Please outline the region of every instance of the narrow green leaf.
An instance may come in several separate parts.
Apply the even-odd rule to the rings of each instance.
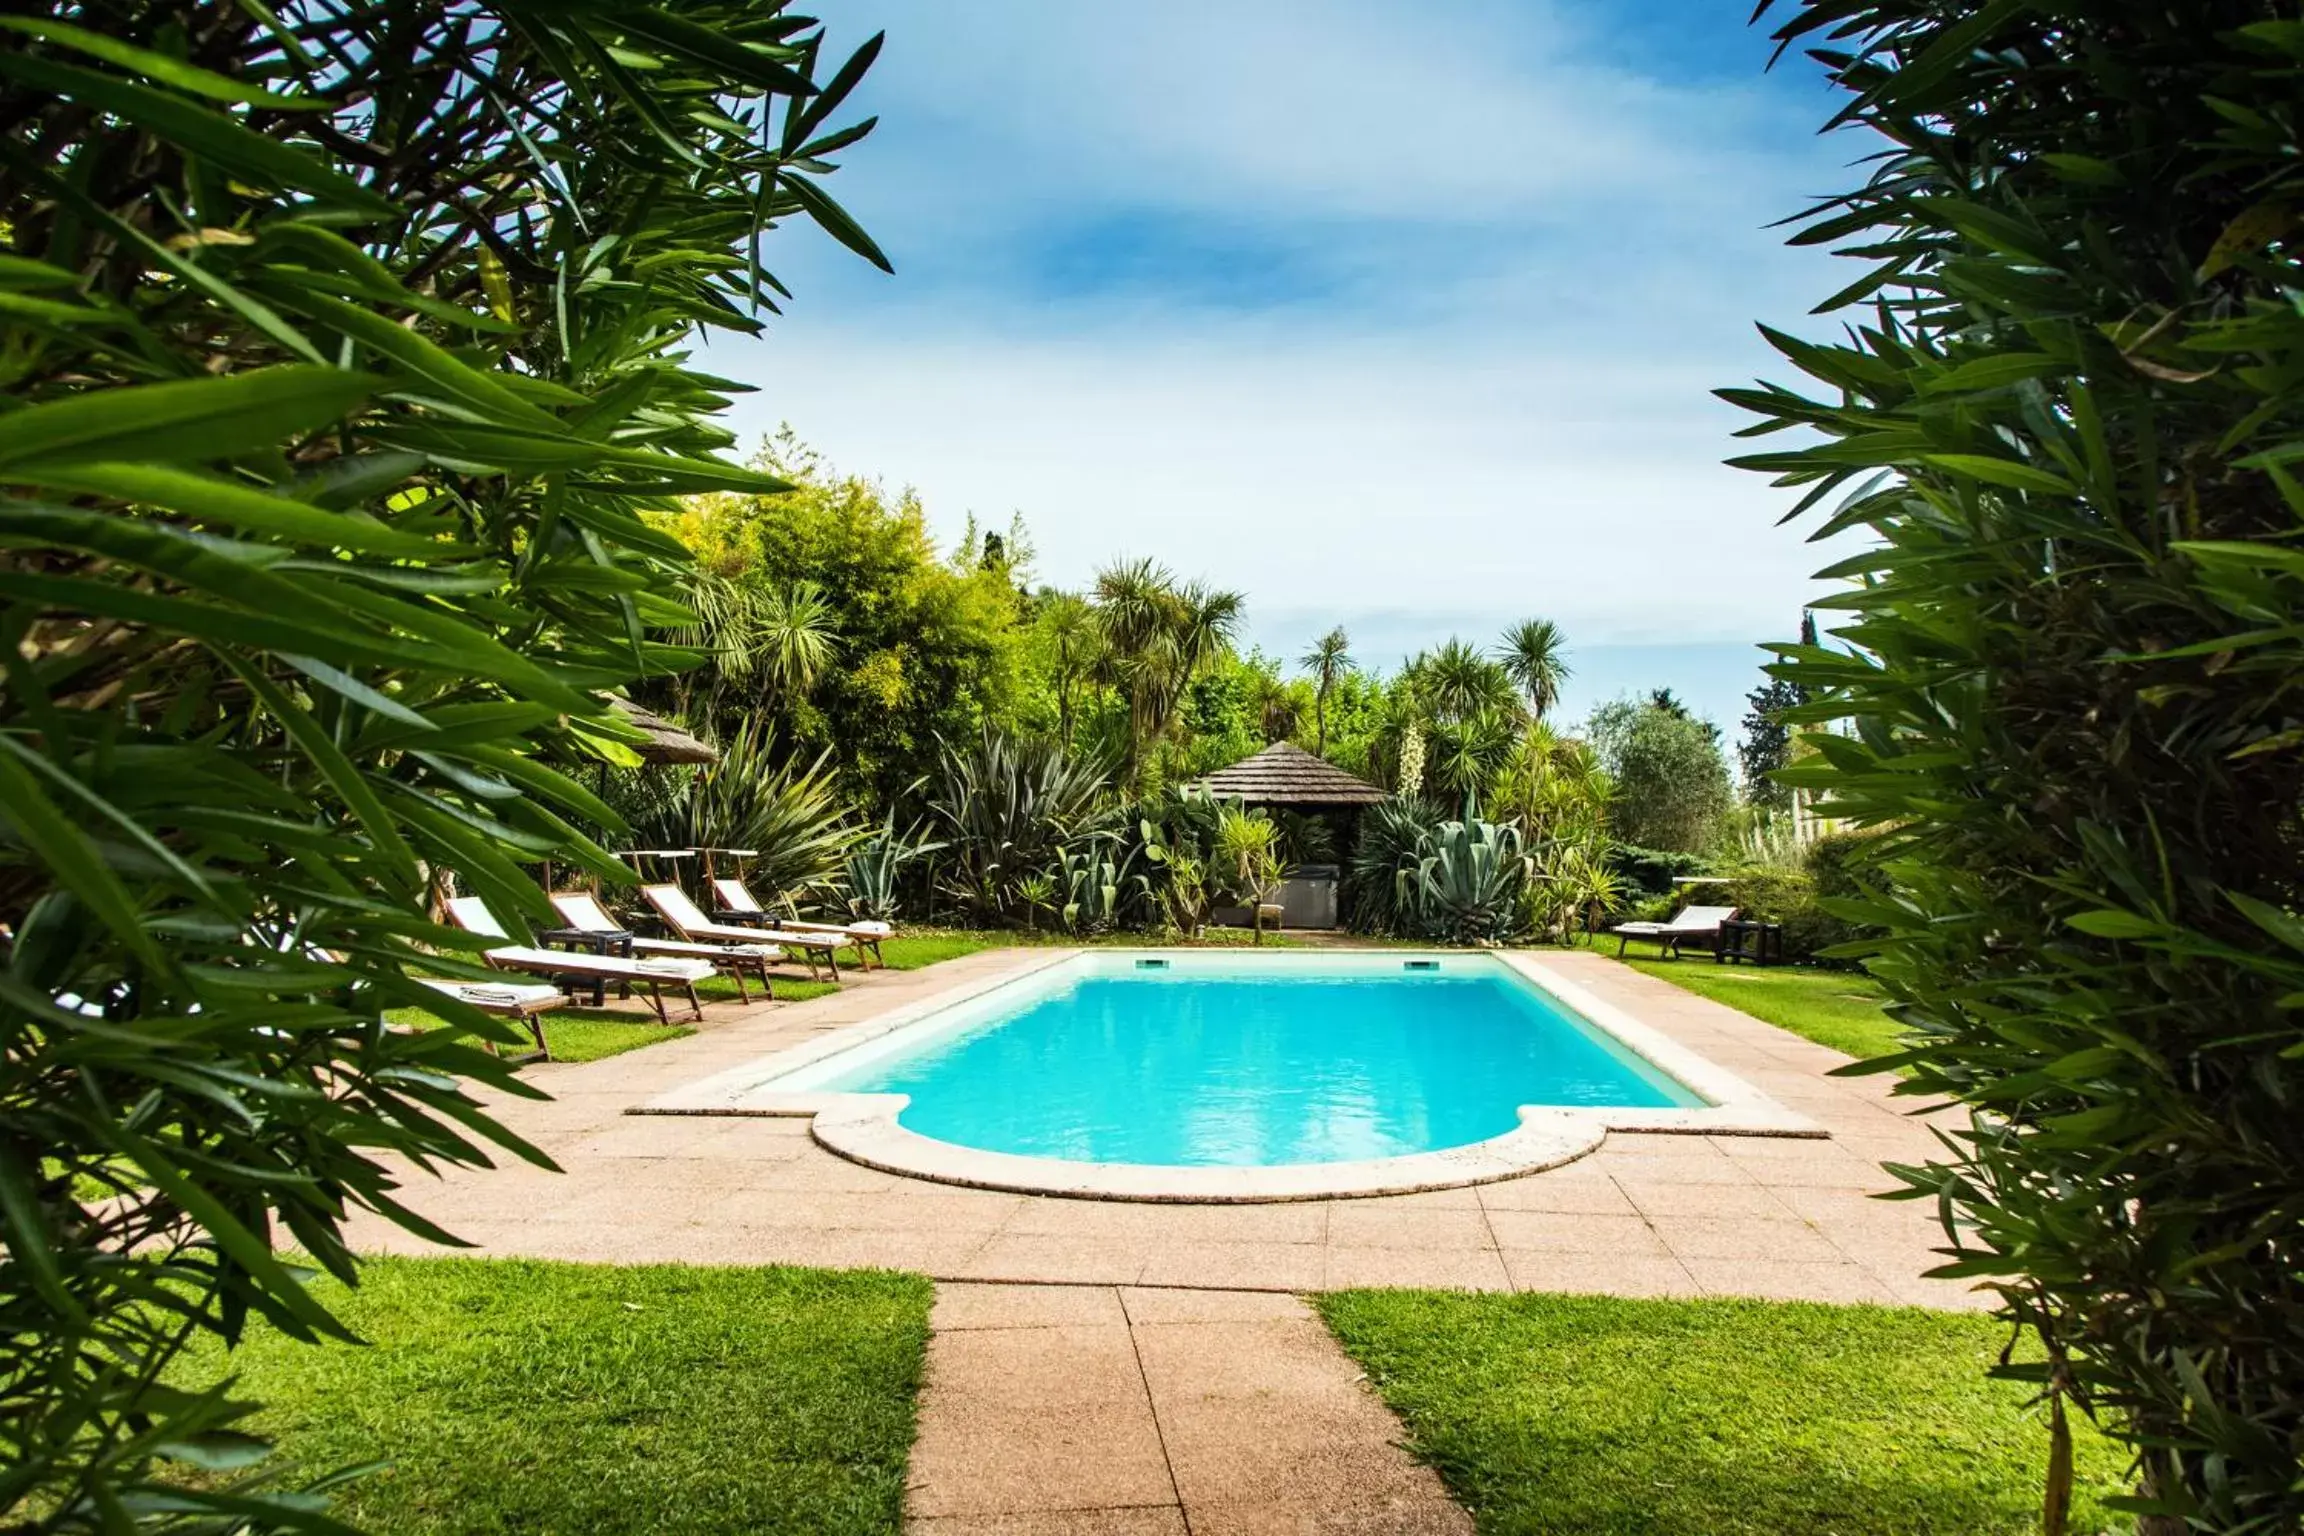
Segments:
[[[155,82],[226,103],[255,105],[274,110],[296,111],[325,110],[329,103],[311,99],[283,96],[252,87],[196,65],[52,18],[11,16],[0,18],[0,28],[37,38],[142,74]]]
[[[43,461],[17,467],[13,476],[28,484],[163,508],[194,519],[301,544],[367,553],[433,558],[456,553],[456,548],[436,539],[401,532],[364,515],[328,511],[242,483],[158,465],[106,462],[55,465]]]
[[[390,200],[334,170],[316,155],[245,127],[229,117],[178,97],[108,75],[21,52],[0,51],[0,75],[72,102],[118,116],[157,135],[183,151],[194,154],[257,183],[307,193],[337,206],[382,219],[398,218],[402,210]]]
[[[93,391],[0,414],[0,470],[19,463],[61,464],[108,460],[198,462],[274,450],[296,436],[336,422],[373,395],[381,381],[368,375],[324,367],[290,364],[226,376]]]

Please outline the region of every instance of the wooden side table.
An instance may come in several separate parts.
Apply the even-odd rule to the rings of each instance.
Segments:
[[[1714,958],[1718,964],[1748,961],[1761,966],[1783,964],[1783,929],[1781,923],[1750,920],[1731,920],[1720,924]]]
[[[596,955],[629,958],[633,951],[633,933],[622,930],[605,931],[569,927],[537,930],[536,937],[543,947],[563,947],[572,952],[585,951]],[[606,977],[580,978],[591,982],[595,1009],[605,1005]],[[620,985],[619,996],[629,996],[629,987],[628,983]]]

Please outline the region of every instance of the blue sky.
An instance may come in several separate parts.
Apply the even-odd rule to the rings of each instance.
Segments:
[[[831,184],[893,258],[894,278],[869,269],[811,230],[781,235],[772,262],[797,297],[765,338],[714,348],[711,366],[760,387],[736,411],[747,438],[787,420],[838,465],[918,487],[940,532],[1023,514],[1045,579],[1075,585],[1113,556],[1146,554],[1249,594],[1251,638],[1284,655],[1341,622],[1364,662],[1384,663],[1454,633],[1482,641],[1525,615],[1555,617],[1575,642],[1571,714],[1619,691],[1669,684],[1726,726],[1757,679],[1755,643],[1790,634],[1827,554],[1775,522],[1790,503],[1759,478],[1723,468],[1740,417],[1707,392],[1777,369],[1751,322],[1813,328],[1804,312],[1846,277],[1763,226],[1848,181],[1852,146],[1815,137],[1831,99],[1805,63],[1764,75],[1768,46],[1736,0],[1434,0],[1422,5],[1286,0],[1129,7],[1050,0],[857,0],[825,10],[838,48],[885,27],[888,47],[857,103],[883,120]]]

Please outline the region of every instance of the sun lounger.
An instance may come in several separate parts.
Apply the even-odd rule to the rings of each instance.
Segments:
[[[729,943],[771,943],[790,953],[797,953],[814,977],[819,959],[829,967],[833,980],[838,980],[838,954],[852,944],[845,935],[794,931],[786,927],[746,927],[714,922],[678,886],[661,884],[641,886],[642,897],[673,932],[684,940]]]
[[[742,925],[772,924],[794,932],[840,934],[856,945],[860,954],[868,951],[876,963],[885,968],[880,942],[894,936],[893,925],[876,920],[847,923],[826,923],[776,917],[765,910],[740,878],[716,878],[710,882],[716,905],[714,919]]]
[[[644,989],[661,1023],[671,1024],[662,991],[666,984],[678,985],[684,992],[694,1020],[702,1019],[702,1008],[694,983],[714,973],[709,961],[667,956],[645,959],[563,952],[518,945],[508,945],[484,951],[484,959],[495,968],[548,976],[562,982],[571,977],[599,985],[610,982]],[[447,904],[450,917],[462,928],[485,937],[506,937],[500,925],[477,897],[452,898]]]
[[[540,1015],[564,1005],[567,997],[558,985],[539,983],[491,983],[425,978],[424,983],[486,1014],[514,1019],[526,1026],[542,1059],[551,1059]]]
[[[783,954],[773,945],[755,941],[738,944],[712,943],[632,937],[629,942],[634,954],[662,955],[704,960],[737,982],[740,1002],[749,1003],[746,975],[758,976],[766,1000],[775,1000],[767,966]],[[549,899],[570,928],[589,933],[618,934],[625,931],[592,894],[582,892],[554,893]]]
[[[1631,922],[1619,924],[1608,931],[1620,937],[1620,958],[1631,939],[1638,938],[1658,943],[1661,958],[1676,957],[1682,945],[1691,940],[1708,941],[1717,952],[1720,926],[1735,917],[1737,908],[1723,906],[1690,907],[1684,909],[1666,922]]]

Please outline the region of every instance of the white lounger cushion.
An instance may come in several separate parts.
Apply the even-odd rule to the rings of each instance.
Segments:
[[[612,979],[665,979],[691,982],[712,976],[713,968],[708,961],[675,958],[633,960],[514,946],[487,950],[489,961],[526,970],[563,974],[576,974]]]
[[[530,1006],[556,1000],[562,995],[558,987],[543,983],[488,983],[426,978],[424,984],[477,1005]]]
[[[643,951],[709,960],[737,956],[774,959],[781,957],[781,951],[772,945],[758,943],[730,944],[636,938],[631,942],[635,953]]]
[[[1686,908],[1664,923],[1640,921],[1620,923],[1609,931],[1620,935],[1651,936],[1706,934],[1714,932],[1725,922],[1733,918],[1738,908],[1724,906]]]
[[[651,885],[642,888],[644,896],[666,922],[689,940],[708,939],[735,944],[773,943],[791,947],[822,950],[843,947],[850,942],[844,933],[796,933],[778,929],[745,928],[713,923],[677,885]]]
[[[866,941],[892,937],[895,932],[893,925],[884,921],[868,920],[842,924],[786,919],[785,926],[788,931],[808,934],[829,933]],[[740,879],[717,878],[712,881],[715,897],[723,910],[769,915]],[[699,911],[695,915],[702,921],[705,915]]]

